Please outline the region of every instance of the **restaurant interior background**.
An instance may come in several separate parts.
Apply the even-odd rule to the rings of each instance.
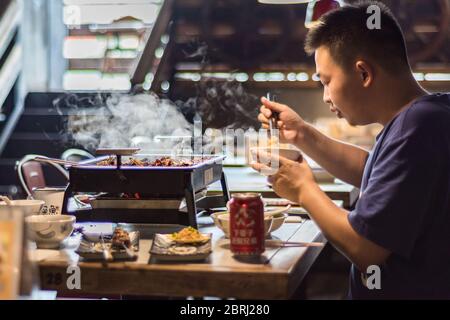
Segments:
[[[305,23],[309,4],[276,5],[263,5],[254,0],[95,0],[1,0],[0,5],[0,193],[15,199],[26,197],[16,170],[20,160],[32,153],[60,159],[65,151],[75,148],[92,152],[75,141],[67,133],[66,120],[71,111],[67,104],[76,104],[85,97],[122,93],[151,91],[160,97],[172,100],[192,118],[189,107],[198,95],[209,101],[212,108],[222,109],[221,101],[210,92],[219,95],[231,94],[236,102],[252,101],[254,107],[256,97],[265,96],[267,92],[275,93],[277,100],[293,107],[308,121],[335,137],[370,148],[381,127],[373,126],[361,128],[351,127],[343,120],[337,120],[322,100],[321,82],[316,78],[314,60],[303,52],[303,44],[307,30]],[[404,29],[414,74],[422,86],[433,92],[450,91],[450,0],[388,0],[384,2],[392,9]],[[343,298],[346,294],[348,262],[328,246],[322,253],[305,282],[309,298]],[[47,185],[60,185],[65,182],[45,168]],[[235,121],[213,117],[209,126],[223,128]]]

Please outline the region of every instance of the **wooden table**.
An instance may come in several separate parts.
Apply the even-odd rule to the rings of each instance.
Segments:
[[[290,299],[322,249],[321,247],[309,248],[300,247],[290,248],[268,248],[258,263],[241,262],[236,260],[229,249],[229,241],[218,228],[203,220],[200,231],[213,233],[213,252],[207,261],[200,263],[161,263],[153,260],[149,252],[151,240],[140,240],[139,260],[135,262],[120,262],[107,264],[92,262],[83,262],[75,252],[79,239],[71,238],[65,249],[59,251],[39,250],[32,250],[32,260],[37,262],[40,270],[42,290],[55,290],[62,294],[81,295],[86,294],[107,295],[125,295],[183,297],[213,297],[247,299]],[[286,223],[278,230],[273,233],[273,237],[285,240],[305,242],[319,241],[326,242],[317,226],[310,220],[301,220],[297,216],[297,222]],[[68,290],[66,283],[68,277],[67,270],[68,266],[78,266],[81,271],[81,290]],[[201,219],[212,219],[209,216]]]
[[[267,178],[252,169],[248,167],[225,167],[224,171],[226,175],[229,189],[231,193],[246,192],[255,192],[260,193],[267,198],[276,198],[278,197],[274,191],[267,185]],[[359,190],[355,187],[345,183],[337,182],[333,183],[327,182],[329,183],[319,183],[320,188],[333,200],[339,200],[344,202],[344,208],[349,208],[354,205],[358,198],[359,194]],[[210,194],[216,194],[221,193],[221,187],[219,182],[211,186],[208,190]]]

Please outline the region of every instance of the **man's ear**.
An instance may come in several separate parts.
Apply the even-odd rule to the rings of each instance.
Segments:
[[[372,66],[366,62],[361,60],[360,60],[355,63],[356,70],[359,74],[363,86],[367,88],[368,87],[373,83],[374,77],[374,70]]]

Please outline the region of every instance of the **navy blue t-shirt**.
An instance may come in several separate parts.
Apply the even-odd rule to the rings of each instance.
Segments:
[[[358,269],[352,265],[349,298],[357,299],[450,299],[450,94],[431,94],[418,99],[394,118],[381,132],[374,147],[367,160],[361,188],[361,194],[355,208],[348,216],[351,225],[362,236],[392,252],[386,262],[381,266],[380,289],[368,289]]]

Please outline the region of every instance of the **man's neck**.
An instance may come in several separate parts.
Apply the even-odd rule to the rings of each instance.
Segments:
[[[386,93],[384,97],[384,101],[382,109],[383,111],[378,116],[377,122],[385,126],[395,117],[400,113],[406,109],[417,99],[425,95],[430,94],[424,89],[423,89],[411,75],[411,78],[408,78],[403,81],[398,81],[398,80],[391,84],[386,86]],[[402,83],[399,85],[397,84]]]

